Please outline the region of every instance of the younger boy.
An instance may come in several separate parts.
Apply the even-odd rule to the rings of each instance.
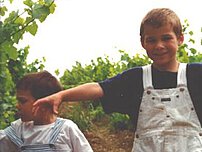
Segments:
[[[17,84],[16,86],[18,105],[17,103],[18,114],[21,118],[11,123],[11,125],[5,129],[0,131],[0,152],[7,152],[30,151],[42,151],[73,152],[91,152],[93,151],[90,145],[85,137],[74,122],[70,120],[57,117],[57,115],[53,114],[52,109],[48,104],[41,107],[37,116],[33,116],[32,111],[33,103],[38,99],[58,92],[62,90],[62,88],[60,84],[55,77],[46,71],[42,71],[44,72],[33,73],[25,75]]]
[[[52,105],[55,112],[57,113],[57,108],[62,101],[74,101],[96,99],[101,98],[101,103],[106,113],[118,112],[127,114],[133,118],[135,126],[135,137],[132,152],[202,152],[202,131],[201,127],[202,119],[202,92],[202,64],[185,64],[181,63],[177,60],[176,55],[178,48],[184,41],[180,20],[176,14],[171,10],[167,8],[158,8],[152,10],[143,18],[140,29],[141,43],[146,51],[149,58],[153,61],[151,65],[140,67],[136,67],[123,72],[114,77],[98,83],[88,83],[77,87],[62,91],[45,98],[39,100],[34,104],[36,113],[39,105],[43,105],[43,103],[48,103]]]

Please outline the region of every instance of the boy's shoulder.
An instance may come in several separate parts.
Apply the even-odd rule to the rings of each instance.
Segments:
[[[63,121],[64,122],[64,126],[69,127],[67,128],[77,127],[77,124],[71,120],[69,119],[58,117],[57,120],[59,121]]]
[[[16,120],[10,123],[12,124],[10,126],[16,129],[22,126],[23,125],[27,126],[28,125],[33,125],[33,121],[25,122],[24,122],[20,119],[18,119]]]
[[[127,78],[127,76],[138,77],[142,75],[142,70],[144,66],[135,66],[137,67],[133,67],[126,70],[122,72],[122,76],[126,76]]]
[[[202,67],[202,63],[188,63],[188,66],[192,67],[196,67],[201,68]]]
[[[17,126],[22,124],[23,122],[22,123],[21,119],[18,119],[16,120],[12,122],[11,121],[11,126]]]
[[[190,72],[194,72],[195,74],[195,72],[200,73],[202,72],[202,63],[189,63],[187,66],[188,71]]]

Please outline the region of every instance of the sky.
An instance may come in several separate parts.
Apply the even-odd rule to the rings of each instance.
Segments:
[[[41,24],[39,26],[37,34],[34,36],[27,34],[19,45],[21,47],[28,45],[30,45],[30,52],[28,58],[28,62],[30,62],[37,58],[39,59],[46,58],[45,69],[49,71],[53,74],[56,69],[60,69],[61,75],[67,69],[71,70],[72,67],[77,61],[84,65],[89,64],[92,59],[94,60],[98,57],[102,57],[109,56],[112,62],[117,60],[119,56],[118,50],[123,50],[130,55],[134,55],[142,49],[139,39],[139,28],[142,19],[149,10],[159,7],[167,7],[173,9],[179,16],[182,22],[186,19],[188,19],[191,29],[196,33],[197,45],[199,45],[202,37],[201,31],[202,23],[201,16],[202,12],[200,2],[199,0],[56,0],[55,2],[57,6],[54,14],[49,15],[47,19]],[[17,0],[17,5],[19,5],[19,1]]]

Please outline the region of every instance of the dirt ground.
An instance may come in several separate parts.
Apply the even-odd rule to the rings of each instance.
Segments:
[[[113,131],[108,127],[107,122],[98,122],[100,123],[96,123],[91,130],[92,131],[84,132],[84,133],[86,137],[91,145],[94,151],[95,152],[131,152],[133,143],[134,135],[133,131],[129,130],[125,130]]]

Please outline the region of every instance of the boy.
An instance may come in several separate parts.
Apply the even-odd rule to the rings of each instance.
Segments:
[[[176,14],[171,10],[167,8],[158,8],[152,10],[143,18],[140,29],[141,43],[150,59],[153,61],[151,65],[140,67],[136,67],[123,72],[114,77],[98,83],[89,83],[57,93],[45,98],[38,100],[35,104],[34,112],[37,112],[37,110],[42,103],[48,103],[53,105],[53,109],[57,114],[57,108],[62,101],[74,101],[96,99],[101,98],[102,105],[106,113],[118,112],[127,114],[133,119],[136,126],[135,131],[135,137],[132,152],[202,152],[202,131],[201,127],[202,117],[202,96],[201,92],[202,88],[202,64],[187,64],[179,63],[176,57],[176,53],[179,47],[184,41],[180,20]]]
[[[18,115],[22,118],[12,122],[11,126],[10,126],[5,129],[0,131],[0,152],[6,152],[29,151],[41,151],[74,152],[93,152],[92,148],[83,134],[74,122],[70,120],[57,117],[57,115],[52,113],[52,108],[48,105],[44,105],[40,108],[39,113],[35,116],[33,116],[32,111],[33,103],[38,99],[58,92],[62,90],[62,88],[60,84],[55,77],[46,71],[42,71],[44,72],[33,73],[25,75],[17,84],[16,86],[18,105],[17,103]]]

